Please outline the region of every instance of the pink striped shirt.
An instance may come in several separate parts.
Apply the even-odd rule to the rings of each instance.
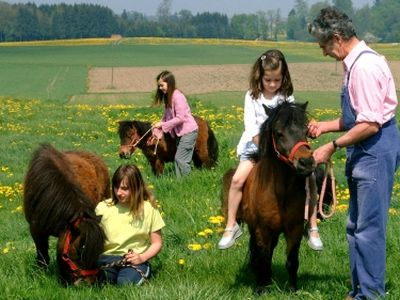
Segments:
[[[396,108],[398,103],[394,80],[386,60],[383,56],[370,53],[363,53],[354,64],[351,70],[348,87],[352,106],[356,113],[356,123],[365,122],[375,122],[381,125],[381,126],[395,116]],[[350,52],[343,61],[346,68],[348,70],[361,52],[367,50],[374,51],[368,47],[364,41],[360,41]]]
[[[176,136],[180,137],[199,128],[191,113],[191,111],[185,96],[178,90],[176,88],[172,95],[172,107],[165,108],[164,115],[161,121],[162,125],[162,131],[171,133],[172,136]]]

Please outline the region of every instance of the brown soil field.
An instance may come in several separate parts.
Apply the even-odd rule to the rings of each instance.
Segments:
[[[151,92],[155,90],[156,86],[155,77],[163,70],[169,70],[173,72],[176,78],[178,88],[186,94],[199,94],[215,92],[232,91],[245,91],[248,87],[248,78],[251,65],[239,64],[234,65],[197,65],[175,66],[153,67],[129,67],[107,68],[92,68],[89,72],[89,84],[88,93],[136,93]],[[295,91],[339,91],[342,79],[342,67],[341,63],[332,62],[328,63],[295,63],[289,64],[289,68],[291,75]],[[400,61],[390,62],[390,66],[395,79],[396,88],[400,89]]]

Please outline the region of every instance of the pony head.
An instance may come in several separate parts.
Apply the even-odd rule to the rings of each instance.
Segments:
[[[120,139],[120,145],[119,154],[120,158],[125,159],[129,159],[134,152],[137,146],[140,148],[144,146],[151,135],[151,127],[150,123],[137,121],[119,121],[119,125],[118,132]],[[147,134],[149,134],[146,139],[142,140]]]
[[[271,109],[264,106],[268,117],[267,121],[262,125],[260,133],[260,144],[259,157],[261,158],[272,152],[277,159],[293,168],[299,176],[307,176],[311,174],[315,168],[315,162],[313,157],[311,148],[307,140],[308,120],[306,110],[308,103],[300,104],[296,104],[284,101],[275,108]]]
[[[106,239],[105,234],[102,228],[99,224],[100,218],[96,219],[86,219],[82,218],[75,221],[71,227],[62,232],[58,240],[57,253],[57,258],[59,265],[60,277],[64,284],[69,285],[78,285],[82,283],[91,284],[96,282],[99,269],[98,270],[97,260],[103,251],[104,245]]]

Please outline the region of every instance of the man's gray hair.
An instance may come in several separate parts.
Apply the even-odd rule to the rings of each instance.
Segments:
[[[356,36],[355,28],[353,24],[351,19],[344,13],[340,11],[333,7],[327,7],[322,9],[319,14],[312,22],[308,24],[308,30],[311,35],[316,38],[318,42],[324,43],[332,39],[335,34],[339,35],[346,41],[350,40],[352,37]]]

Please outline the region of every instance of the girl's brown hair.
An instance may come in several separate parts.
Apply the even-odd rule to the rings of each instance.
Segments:
[[[168,87],[167,93],[165,95],[158,87],[157,89],[155,97],[155,104],[158,105],[162,102],[164,103],[165,107],[171,107],[172,105],[172,95],[174,91],[176,88],[176,84],[174,75],[169,71],[167,70],[163,70],[156,78],[157,84],[157,88],[160,80],[166,82]]]
[[[266,71],[271,70],[276,70],[281,68],[282,78],[282,83],[281,87],[279,91],[285,98],[293,94],[293,87],[287,63],[283,54],[281,51],[275,49],[271,49],[262,54],[256,61],[253,66],[251,71],[249,83],[251,95],[253,99],[258,99],[263,91],[263,85],[262,80],[264,75]]]
[[[142,214],[144,201],[149,201],[155,208],[156,206],[155,200],[151,192],[147,188],[139,169],[134,165],[130,164],[119,166],[115,172],[112,178],[112,201],[115,205],[119,201],[114,188],[119,187],[121,183],[125,180],[128,188],[131,192],[130,197],[131,197],[129,202],[130,204],[129,209],[131,213],[134,217],[140,216]]]

